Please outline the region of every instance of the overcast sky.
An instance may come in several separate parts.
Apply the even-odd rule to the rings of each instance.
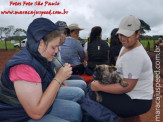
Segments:
[[[80,37],[85,38],[87,38],[89,35],[92,27],[97,26],[101,26],[103,30],[102,33],[103,39],[105,39],[110,36],[111,30],[117,27],[118,27],[120,22],[122,18],[129,15],[133,15],[143,20],[148,24],[150,25],[151,29],[151,31],[146,33],[146,34],[151,35],[163,35],[163,0],[40,0],[44,4],[41,6],[37,6],[33,5],[29,6],[25,5],[23,7],[23,1],[28,2],[30,2],[34,4],[35,1],[39,1],[39,0],[0,0],[0,23],[0,27],[5,27],[10,25],[14,25],[16,29],[17,28],[22,28],[26,30],[27,30],[28,26],[32,21],[34,19],[40,17],[40,14],[38,15],[33,16],[32,14],[23,14],[19,15],[11,14],[2,14],[1,12],[4,11],[28,11],[35,11],[33,10],[40,11],[38,10],[47,11],[51,10],[54,11],[63,11],[64,8],[68,13],[69,14],[59,15],[55,14],[51,15],[42,15],[42,17],[44,17],[48,18],[54,22],[58,21],[59,20],[65,21],[69,25],[73,23],[77,23],[80,27],[85,29],[81,31],[80,32]],[[49,6],[51,5],[43,6],[45,5],[45,1],[52,2],[56,2],[56,1],[60,3],[60,5],[56,6]],[[10,1],[15,2],[19,2],[22,4],[18,6],[11,5],[10,7]]]

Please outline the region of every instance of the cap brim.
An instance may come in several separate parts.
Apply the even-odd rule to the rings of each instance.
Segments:
[[[117,34],[121,34],[127,37],[129,37],[133,35],[135,31],[132,31],[120,29],[117,31]]]
[[[84,30],[83,28],[80,28],[78,29],[79,31]]]

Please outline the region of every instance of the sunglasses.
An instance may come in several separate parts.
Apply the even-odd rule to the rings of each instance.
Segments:
[[[61,30],[61,33],[65,35],[67,35],[67,30],[63,29],[65,30]]]
[[[64,31],[64,34],[67,35],[67,31]]]

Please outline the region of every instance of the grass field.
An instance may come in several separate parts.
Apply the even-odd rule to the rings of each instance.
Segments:
[[[148,45],[148,41],[149,41],[150,45],[150,48],[152,52],[154,49],[154,41],[152,40],[141,40],[140,42],[141,42],[145,49],[146,49],[147,45]],[[20,41],[15,41],[15,43],[11,43],[11,41],[7,41],[7,49],[19,49],[20,48],[15,48],[14,45],[14,44],[19,42]],[[0,41],[0,49],[6,49],[5,46],[5,41]],[[108,41],[109,43],[109,40]],[[156,40],[156,42],[157,42],[157,41]]]
[[[149,41],[150,45],[150,50],[153,51],[154,49],[154,41],[152,40],[140,40],[142,41],[140,41],[146,50],[148,43],[148,41]],[[157,41],[155,41],[155,43],[159,42]]]
[[[15,41],[15,43],[10,43],[12,42],[10,41],[6,41],[7,43],[7,49],[18,49],[20,48],[15,48],[14,45],[16,43],[19,43],[19,41]],[[6,49],[5,45],[5,41],[0,41],[0,49]]]

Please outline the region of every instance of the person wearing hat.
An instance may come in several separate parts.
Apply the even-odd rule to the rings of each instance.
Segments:
[[[61,51],[60,47],[65,41],[66,37],[68,34],[70,30],[68,28],[66,22],[62,21],[57,21],[55,24],[57,25],[61,33],[61,38],[60,43],[59,50],[57,54],[53,60],[54,63],[56,67],[56,71],[58,71],[62,66],[62,64],[60,54],[60,49]],[[82,77],[73,75],[71,75],[71,77],[66,80],[65,79],[64,85],[73,86],[79,87],[83,89],[83,90],[85,89],[87,85],[85,81]]]
[[[55,66],[52,61],[54,57],[58,51],[58,45],[59,47],[61,37],[59,29],[51,20],[44,18],[38,18],[33,20],[28,27],[27,34],[27,45],[19,52],[8,61],[3,71],[1,76],[0,89],[0,122],[22,122],[26,121],[31,122],[41,122],[45,121],[50,122],[50,121],[61,122],[80,122],[82,118],[82,112],[80,106],[76,101],[80,100],[84,93],[83,89],[76,87],[63,87],[62,84],[65,80],[71,76],[72,72],[71,66],[67,62],[56,74],[54,71]],[[69,116],[71,112],[71,116]]]
[[[158,43],[157,41],[156,45],[161,47],[162,49],[163,45],[163,42],[161,37],[159,38],[158,39]]]
[[[68,37],[66,37],[65,43],[61,46],[60,51],[61,57],[61,61],[64,63],[69,63],[73,68],[74,66],[73,70],[73,74],[83,74],[84,70],[84,66],[82,64],[84,61],[85,57],[83,48],[78,39],[79,37],[79,31],[83,30],[82,28],[78,27],[78,24],[72,24],[67,27],[70,29],[70,36]],[[79,68],[76,67],[80,66],[79,67]]]
[[[69,30],[67,26],[66,22],[62,21],[58,21],[55,23],[56,25],[59,29],[61,33],[60,45],[61,47],[61,44],[62,46],[65,41],[67,34],[68,29]],[[57,57],[61,62],[61,60],[60,51],[59,52],[58,50]],[[59,50],[60,50],[60,46],[59,48]]]
[[[69,29],[65,21],[58,21],[55,23],[59,29],[61,33],[61,38],[60,45],[64,45],[62,44],[64,43],[69,30]]]
[[[75,39],[78,40],[79,36],[79,31],[83,30],[83,28],[78,27],[78,24],[71,24],[71,26],[70,24],[68,28],[70,29],[70,36]]]
[[[116,67],[119,74],[123,79],[125,81],[128,83],[128,87],[122,87],[119,83],[113,84],[104,85],[99,83],[98,81],[93,81],[91,84],[91,89],[94,91],[101,91],[102,99],[104,100],[100,103],[105,106],[116,114],[121,117],[130,117],[137,116],[141,114],[146,113],[151,108],[153,95],[153,76],[152,63],[147,53],[140,42],[138,41],[140,36],[140,28],[141,24],[139,19],[134,16],[130,15],[125,17],[121,20],[117,34],[119,35],[119,38],[122,43],[123,47],[122,47],[116,63]],[[94,95],[91,99],[95,99]]]

